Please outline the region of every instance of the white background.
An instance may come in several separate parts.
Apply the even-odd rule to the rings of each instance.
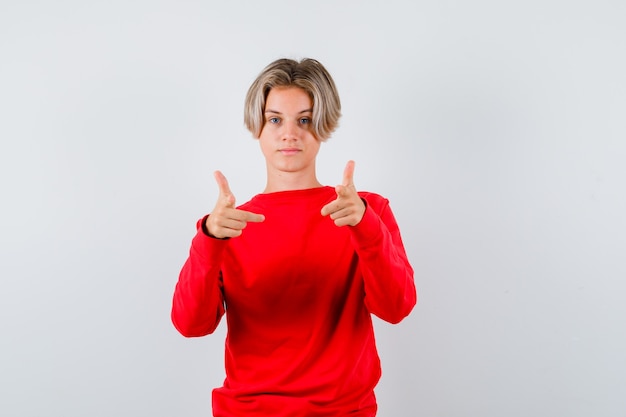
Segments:
[[[210,416],[210,390],[223,382],[224,322],[213,336],[188,340],[177,334],[169,320],[172,292],[195,229],[195,221],[212,209],[218,191],[211,172],[221,168],[241,204],[264,187],[264,165],[259,149],[242,124],[243,100],[249,85],[265,65],[279,57],[317,57],[333,74],[342,98],[343,116],[339,130],[322,148],[318,163],[320,180],[329,186],[339,183],[346,160],[356,160],[356,187],[389,197],[415,270],[420,301],[410,317],[397,326],[375,321],[384,375],[377,391],[381,417],[626,416],[626,221],[626,7],[623,1],[276,1],[0,1],[0,250],[0,415],[9,417]]]

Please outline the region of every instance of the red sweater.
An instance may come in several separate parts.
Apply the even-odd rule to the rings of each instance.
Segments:
[[[416,302],[413,272],[406,255],[397,224],[386,199],[374,193],[358,193],[366,202],[366,214],[357,226],[336,227],[330,218],[320,215],[321,208],[337,197],[333,187],[321,187],[312,189],[260,194],[239,208],[265,215],[265,222],[248,224],[239,238],[220,240],[207,236],[202,227],[204,219],[199,221],[188,259],[182,269],[173,297],[172,321],[180,333],[189,338],[213,333],[225,311],[228,328],[225,359],[226,377],[223,387],[213,390],[213,411],[215,417],[298,416],[376,416],[376,402],[373,390],[382,373],[375,343],[370,312],[391,323],[397,323],[409,314]]]

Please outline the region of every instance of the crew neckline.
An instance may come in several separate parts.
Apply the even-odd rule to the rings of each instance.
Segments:
[[[331,190],[335,191],[333,187],[323,185],[323,186],[304,189],[290,190],[278,191],[267,193],[261,193],[254,196],[252,200],[261,201],[276,199],[283,199],[285,198],[292,199],[300,197],[308,197],[325,194]]]

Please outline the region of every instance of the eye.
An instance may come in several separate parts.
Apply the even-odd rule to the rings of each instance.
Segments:
[[[270,117],[268,120],[269,123],[276,124],[280,122],[280,119],[277,117]]]
[[[304,117],[300,119],[300,123],[303,124],[309,124],[311,123],[311,119],[306,117]]]

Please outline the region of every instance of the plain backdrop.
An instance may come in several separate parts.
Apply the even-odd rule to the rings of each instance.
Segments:
[[[378,192],[391,200],[412,263],[420,299],[413,313],[399,325],[375,322],[384,375],[377,389],[381,417],[626,416],[626,80],[626,3],[620,0],[438,1],[77,1],[0,0],[0,415],[10,417],[210,416],[210,390],[223,382],[224,322],[213,336],[187,340],[175,332],[169,317],[173,289],[195,231],[195,221],[213,208],[217,192],[212,171],[222,169],[241,204],[264,187],[264,163],[256,142],[242,126],[243,100],[248,86],[267,63],[281,57],[319,59],[334,76],[343,101],[340,130],[322,147],[318,162],[320,181],[331,186],[339,183],[346,160],[356,160],[355,183],[359,189]]]

